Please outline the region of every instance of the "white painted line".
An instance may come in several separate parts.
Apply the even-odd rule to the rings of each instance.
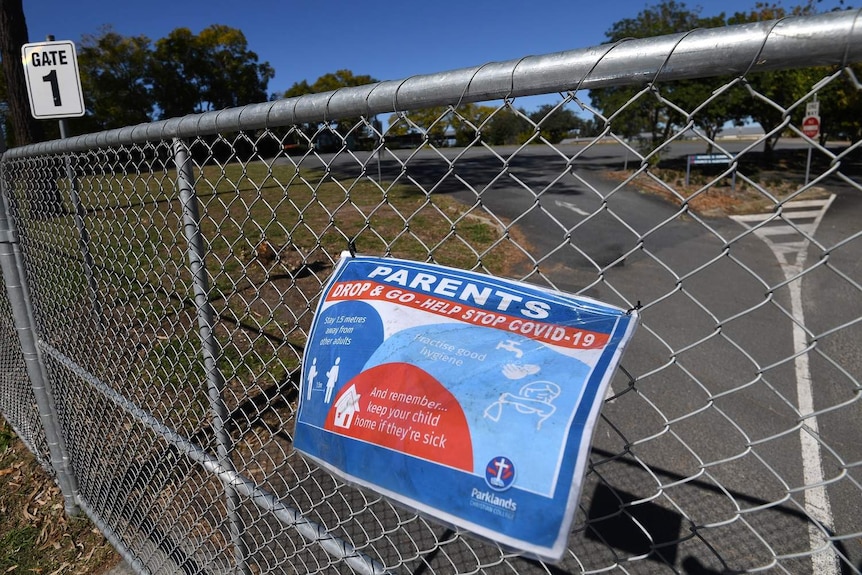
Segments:
[[[811,207],[821,207],[828,206],[833,200],[834,196],[826,199],[812,200],[795,200],[782,204],[786,208]]]
[[[793,226],[786,224],[778,224],[774,225],[769,225],[756,229],[754,233],[760,237],[768,237],[780,235],[797,235],[803,233],[809,236],[815,232],[815,228],[814,224],[804,224]]]
[[[579,215],[586,216],[592,215],[590,213],[581,209],[577,207],[574,203],[556,200],[555,203],[558,207],[563,207],[570,210]]]
[[[824,480],[820,445],[818,441],[819,429],[816,416],[805,419],[805,424],[800,430],[800,435],[804,486],[810,486],[804,492],[804,503],[807,514],[826,529],[833,530],[833,519],[830,502],[825,487],[821,485]],[[815,411],[808,354],[803,352],[807,348],[806,333],[799,325],[804,325],[801,280],[788,283],[791,301],[791,313],[796,320],[793,326],[793,344],[796,355],[794,360],[797,384],[797,399],[799,413],[804,416]],[[839,575],[838,559],[829,550],[830,542],[818,525],[810,523],[808,527],[809,533],[809,542],[812,550],[824,548],[823,552],[816,553],[812,558],[814,575]],[[785,268],[785,275],[788,280],[795,275]],[[804,254],[799,256],[802,261],[797,263],[804,263]]]
[[[778,221],[782,219],[811,218],[818,218],[826,208],[827,209],[832,200],[801,200],[784,204],[780,217],[776,212],[770,212],[754,214],[747,214],[731,216],[734,221],[741,222],[760,222],[772,219]],[[820,209],[810,210],[803,209],[812,207]]]
[[[832,531],[834,522],[827,490],[823,484],[824,476],[819,438],[819,428],[816,416],[808,417],[815,410],[809,361],[806,350],[808,346],[805,330],[801,326],[805,325],[802,295],[802,277],[797,277],[805,268],[809,241],[783,242],[770,240],[771,233],[761,233],[768,229],[787,228],[796,232],[790,225],[760,227],[755,232],[770,248],[776,257],[787,280],[791,306],[791,314],[794,319],[792,331],[798,410],[801,417],[806,417],[800,430],[800,438],[804,485],[808,486],[804,493],[804,505],[806,514],[821,526],[809,523],[809,545],[812,552],[812,571],[814,575],[840,575],[838,559],[824,530]],[[823,201],[813,223],[797,227],[812,236],[834,199],[834,194],[827,200]],[[764,221],[742,216],[731,217],[745,227],[751,229],[745,222]],[[760,214],[771,218],[775,214]]]
[[[815,219],[819,216],[823,209],[816,210],[782,210],[781,218],[793,220],[800,219]]]
[[[739,215],[730,217],[735,221],[740,222],[762,222],[771,220],[778,222],[789,220],[794,221],[798,219],[816,219],[823,210],[784,210],[780,215],[773,213],[751,214]]]
[[[741,215],[731,216],[731,219],[740,223],[745,222],[760,222],[765,221],[771,219],[778,219],[777,215],[773,213],[761,213],[759,214],[747,214]]]
[[[771,248],[774,254],[784,256],[794,256],[804,249],[808,249],[808,241],[804,239],[800,241],[790,242],[789,241],[773,242]],[[770,241],[765,238],[760,238],[766,242]]]

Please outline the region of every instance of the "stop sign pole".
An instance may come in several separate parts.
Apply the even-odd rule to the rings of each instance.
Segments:
[[[819,112],[819,102],[815,93],[813,100],[806,105],[806,115],[803,120],[802,125],[802,133],[813,140],[817,139],[820,135],[821,128],[821,124]],[[807,159],[805,177],[805,186],[809,182],[811,159],[812,161],[812,150],[813,146],[809,144]]]

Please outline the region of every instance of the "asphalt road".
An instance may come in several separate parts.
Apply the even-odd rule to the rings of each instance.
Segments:
[[[622,306],[644,303],[641,326],[622,363],[630,378],[618,375],[593,443],[593,471],[582,494],[583,509],[595,521],[576,550],[583,559],[614,549],[621,558],[646,555],[645,564],[660,572],[669,562],[682,573],[708,573],[768,566],[776,555],[784,568],[793,573],[840,573],[828,556],[819,561],[792,557],[826,540],[811,529],[812,499],[798,488],[811,481],[805,466],[799,419],[800,368],[794,338],[794,303],[775,249],[805,251],[807,265],[816,267],[802,282],[801,298],[808,343],[816,339],[814,352],[807,354],[814,409],[827,411],[804,421],[820,433],[814,440],[828,504],[824,530],[842,536],[839,547],[856,569],[862,569],[862,515],[858,511],[862,497],[862,403],[859,399],[862,361],[858,348],[862,311],[859,224],[862,219],[862,193],[834,177],[820,184],[837,197],[824,213],[811,242],[799,244],[800,235],[770,244],[729,217],[699,217],[604,175],[610,167],[634,166],[634,156],[617,143],[592,146],[569,144],[555,150],[545,147],[386,152],[378,161],[363,154],[322,157],[337,178],[366,175],[411,184],[433,194],[450,194],[480,214],[502,217],[522,234],[535,265],[518,271],[532,280]],[[665,151],[665,158],[705,152],[703,144],[680,142]],[[750,142],[732,141],[721,144],[732,153],[748,148]],[[620,501],[631,504],[622,516],[618,512]]]

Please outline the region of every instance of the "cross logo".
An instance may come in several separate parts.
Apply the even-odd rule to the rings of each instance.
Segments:
[[[485,475],[486,482],[493,490],[502,491],[508,489],[513,483],[515,476],[515,467],[512,461],[506,457],[499,456],[492,459],[486,466]]]

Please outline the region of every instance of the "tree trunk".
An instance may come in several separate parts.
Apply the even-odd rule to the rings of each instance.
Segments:
[[[767,166],[772,166],[774,159],[774,151],[777,144],[781,136],[780,130],[779,132],[775,134],[764,139],[764,161]]]
[[[44,140],[44,132],[41,123],[32,116],[30,108],[24,71],[21,59],[21,47],[28,42],[28,34],[22,0],[0,0],[0,57],[7,84],[7,97],[13,128],[13,146],[21,146]],[[49,163],[41,184],[35,184],[36,192],[30,194],[29,201],[34,203],[36,216],[40,217],[61,215],[65,213],[63,198],[58,186],[57,178],[62,177],[61,164],[58,158],[53,158]]]
[[[0,57],[7,84],[8,102],[13,128],[13,145],[20,146],[39,141],[44,138],[41,124],[31,116],[23,66],[21,62],[21,46],[29,41],[22,0],[0,0]]]

